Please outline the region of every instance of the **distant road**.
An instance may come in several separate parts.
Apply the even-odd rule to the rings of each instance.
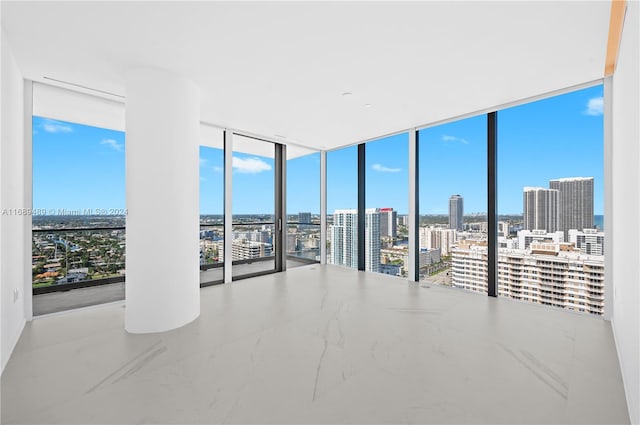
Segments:
[[[447,286],[451,286],[452,283],[451,268],[448,268],[435,275],[425,278],[425,282],[426,281],[436,284]]]

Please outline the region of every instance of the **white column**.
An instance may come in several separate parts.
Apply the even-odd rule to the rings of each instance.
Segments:
[[[126,304],[125,327],[128,332],[137,333],[162,332],[182,326],[196,319],[200,312],[199,269],[199,136],[200,107],[199,89],[190,81],[162,70],[138,69],[126,73],[126,200],[128,212],[126,223]]]

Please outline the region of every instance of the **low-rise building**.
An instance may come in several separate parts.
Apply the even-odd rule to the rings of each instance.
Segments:
[[[429,249],[440,249],[441,255],[446,256],[451,252],[451,249],[455,244],[457,240],[457,230],[445,228],[440,227],[431,226],[427,227],[421,227],[419,230],[419,247]]]
[[[568,236],[569,242],[573,243],[575,247],[585,254],[596,255],[604,255],[604,232],[600,231],[597,229],[585,229],[581,231],[574,229],[568,230]]]
[[[272,256],[273,254],[272,249],[272,245],[268,243],[251,241],[246,239],[234,239],[232,242],[232,260],[253,259]],[[223,262],[225,257],[224,248],[224,241],[215,241],[218,245],[219,262]]]
[[[550,242],[559,243],[564,242],[564,232],[560,231],[552,232],[548,232],[544,230],[521,230],[517,232],[518,238],[518,244],[517,249],[529,249],[530,244],[533,242]]]

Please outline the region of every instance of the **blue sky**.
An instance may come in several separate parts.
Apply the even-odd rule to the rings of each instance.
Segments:
[[[604,205],[603,192],[604,185],[603,102],[603,90],[602,85],[507,109],[498,113],[498,195],[499,211],[503,213],[522,212],[522,186],[548,187],[549,179],[564,177],[594,177],[594,213],[598,215],[603,214]],[[511,201],[519,193],[518,203]]]
[[[124,154],[125,140],[124,133],[115,131],[35,117],[33,117],[33,207],[37,209],[120,209],[125,208],[125,171]]]
[[[501,214],[522,214],[522,191],[525,186],[547,187],[550,179],[562,177],[594,177],[594,214],[603,214],[603,150],[602,85],[586,89],[499,111],[498,116],[498,209]],[[487,212],[486,114],[421,130],[419,136],[419,204],[420,214],[448,214],[448,199],[453,194],[463,195],[465,214]],[[401,134],[366,144],[366,207],[393,207],[401,213],[408,211],[408,134]],[[328,153],[328,213],[337,208],[355,208],[357,204],[357,147],[353,146]]]
[[[487,163],[486,134],[487,122],[486,115],[467,119],[419,131],[419,164],[420,169],[419,188],[420,197],[419,202],[419,207],[421,214],[448,214],[448,200],[451,195],[458,194],[464,198],[464,214],[486,211],[487,195]]]
[[[233,156],[233,214],[274,213],[274,162],[272,158],[235,152]],[[316,153],[287,160],[287,198],[288,214],[294,214],[303,211],[319,214],[320,208],[320,153]],[[223,214],[223,151],[219,149],[200,146],[200,208],[202,214]]]
[[[598,86],[500,111],[498,115],[498,190],[499,213],[522,213],[522,187],[527,186],[548,187],[548,179],[578,176],[595,178],[595,214],[603,214],[603,147],[602,86]],[[34,208],[54,209],[125,208],[124,171],[125,133],[34,117],[33,133]],[[486,212],[486,116],[479,116],[420,131],[419,157],[420,163],[420,214],[446,214],[450,195],[463,195],[465,214]],[[408,211],[408,134],[401,134],[366,144],[366,207],[393,207],[401,213]],[[273,213],[274,164],[273,159],[234,152],[234,214]],[[287,209],[289,214],[305,211],[320,213],[319,196],[320,161],[318,153],[287,160]],[[352,146],[327,153],[328,212],[341,208],[357,208],[357,146]],[[200,147],[201,214],[223,214],[222,149]]]

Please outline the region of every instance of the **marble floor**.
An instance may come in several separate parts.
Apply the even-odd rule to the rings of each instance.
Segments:
[[[201,293],[201,317],[183,328],[161,334],[131,335],[123,330],[123,305],[118,303],[43,317],[28,323],[2,377],[2,424],[106,424],[321,423],[509,423],[617,424],[629,421],[610,324],[598,318],[430,285],[410,284],[401,279],[331,266],[310,265],[275,274],[204,288]]]

